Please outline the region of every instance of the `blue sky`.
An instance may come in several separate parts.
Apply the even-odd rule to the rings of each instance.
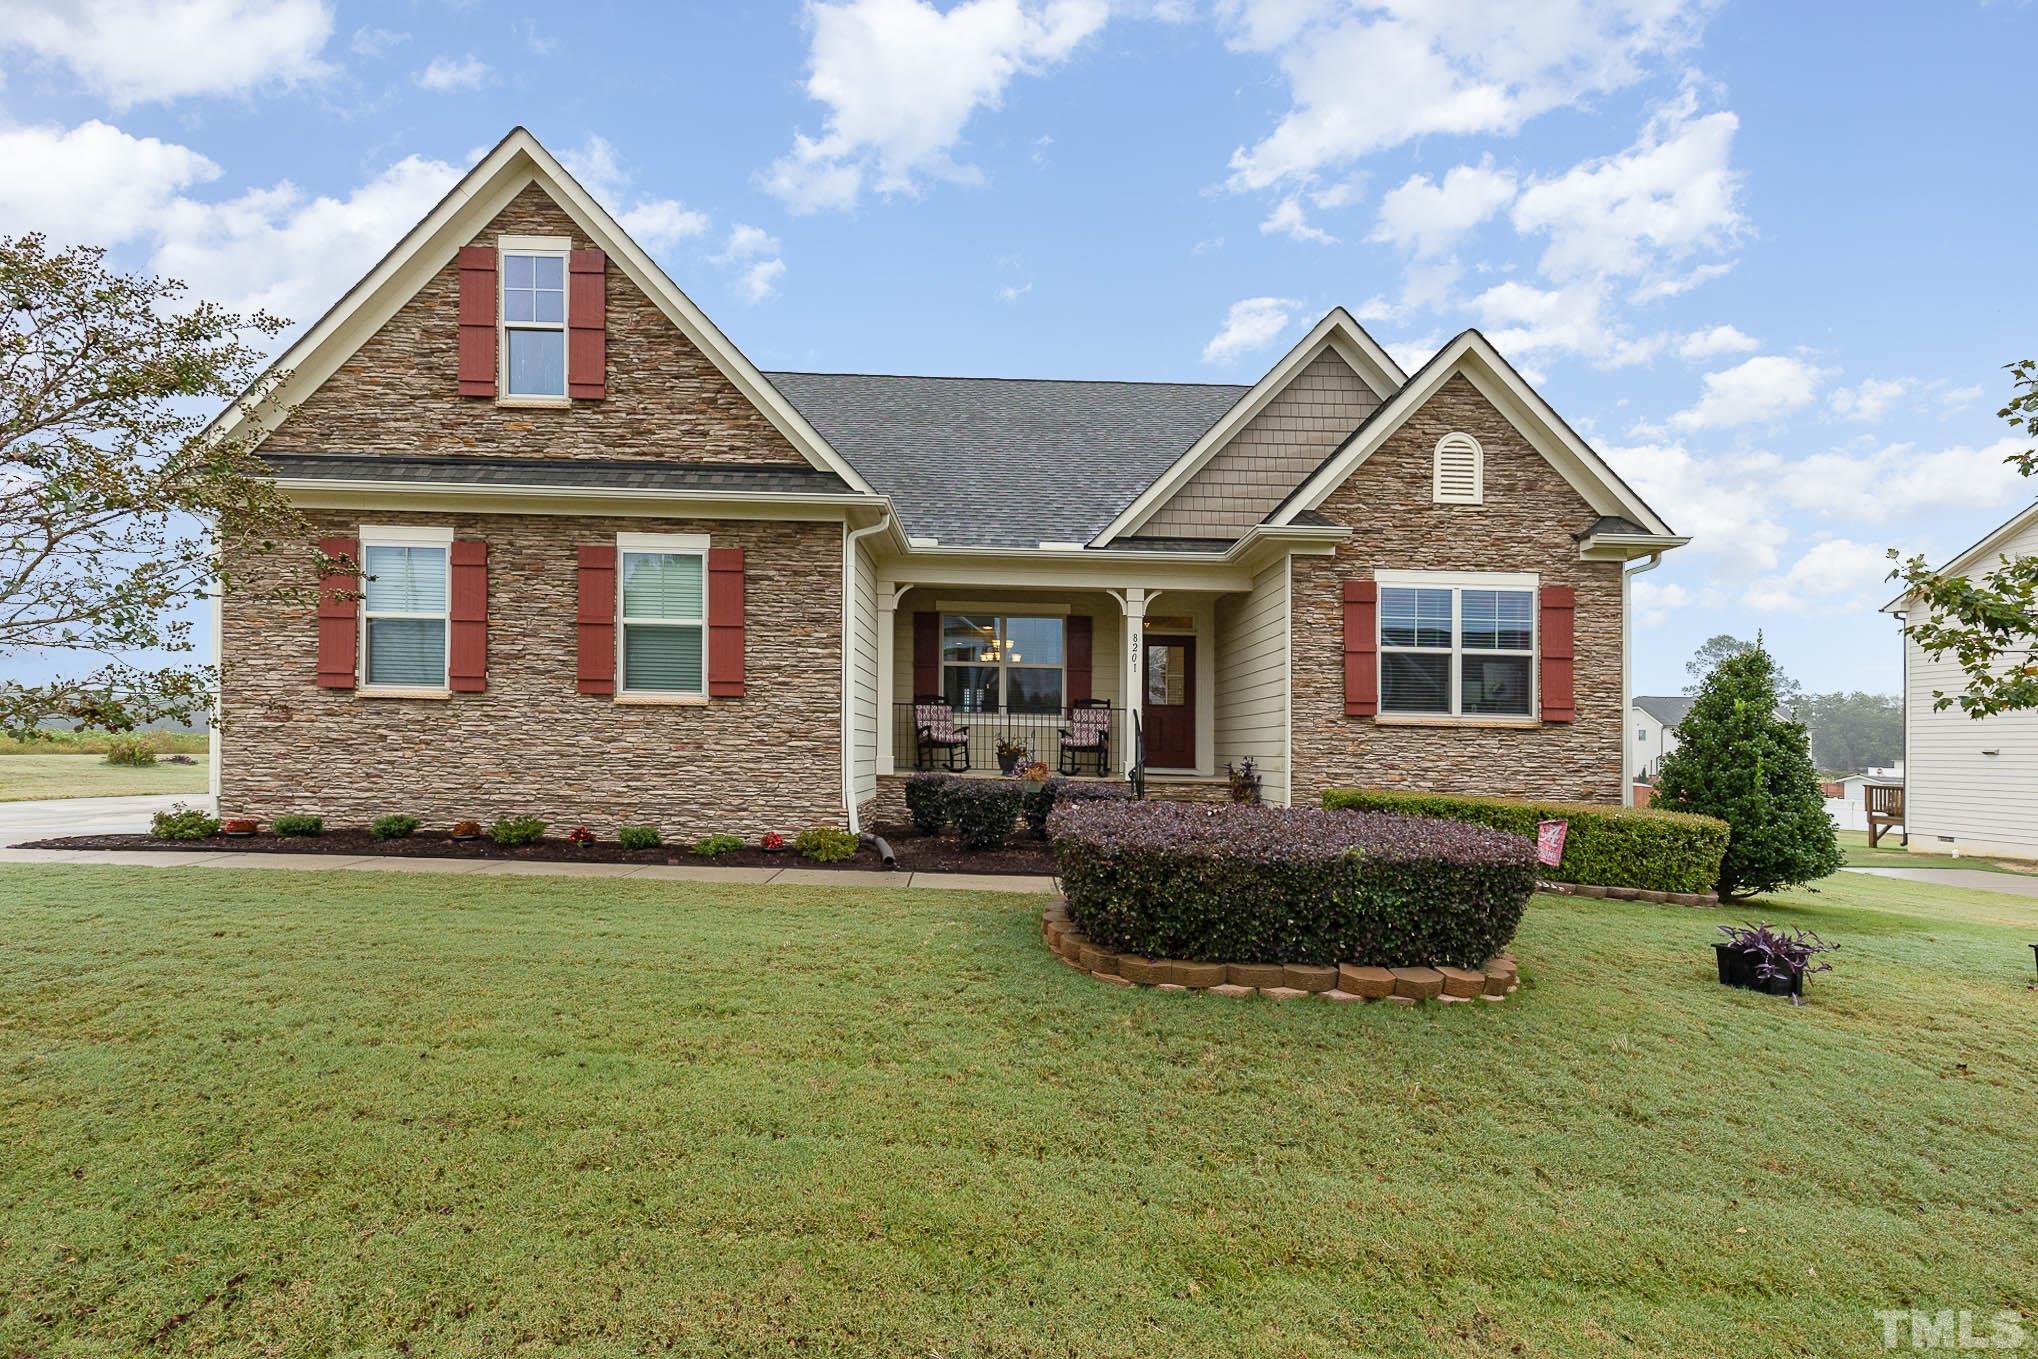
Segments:
[[[2036,15],[2023,3],[1717,5],[1696,0],[1220,0],[843,0],[803,5],[334,4],[327,0],[0,0],[0,229],[110,245],[120,263],[176,274],[217,299],[310,321],[385,250],[485,148],[521,122],[563,157],[760,366],[904,372],[1251,381],[1332,304],[1346,304],[1410,367],[1460,328],[1478,324],[1692,544],[1638,583],[1637,691],[1676,691],[1692,647],[1713,632],[1765,633],[1785,665],[1812,688],[1897,688],[1894,625],[1878,615],[1887,546],[1945,557],[2018,509],[2034,491],[2004,469],[2003,362],[2035,353],[2026,242],[2034,195],[2018,159]]]

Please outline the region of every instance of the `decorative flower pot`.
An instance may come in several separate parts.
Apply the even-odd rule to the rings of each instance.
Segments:
[[[1758,974],[1759,956],[1737,949],[1726,943],[1715,943],[1719,982],[1724,985],[1734,986],[1776,996],[1795,997],[1802,995],[1803,975],[1799,972],[1786,977],[1775,976],[1764,978]]]
[[[1017,771],[1022,756],[1018,754],[1008,755],[1000,752],[998,759],[1001,773],[1006,776],[1014,775]]]
[[[229,818],[222,823],[222,831],[224,835],[234,838],[244,838],[251,837],[256,833],[258,824],[255,820],[243,818]]]

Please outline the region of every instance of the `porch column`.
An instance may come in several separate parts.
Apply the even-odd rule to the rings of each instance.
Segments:
[[[1120,743],[1122,747],[1122,770],[1129,775],[1134,765],[1135,749],[1131,735],[1142,706],[1143,697],[1144,623],[1147,593],[1143,588],[1130,587],[1125,590],[1122,601],[1125,619],[1125,680],[1124,705],[1128,716],[1125,737]]]
[[[898,602],[905,592],[881,576],[874,582],[877,610],[876,691],[876,768],[879,775],[895,773],[894,724],[895,611]]]

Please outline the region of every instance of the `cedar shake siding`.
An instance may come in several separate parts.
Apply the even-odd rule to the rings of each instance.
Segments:
[[[314,536],[354,536],[360,524],[450,528],[457,539],[487,543],[486,688],[441,699],[370,698],[316,684],[317,627],[313,607],[285,611],[241,595],[228,595],[222,613],[221,813],[271,819],[284,810],[317,812],[335,826],[361,825],[386,812],[414,813],[432,827],[526,813],[546,818],[556,835],[584,822],[606,838],[622,823],[653,823],[672,837],[727,830],[753,840],[763,832],[842,822],[840,689],[842,528],[838,523],[321,510],[309,513]],[[584,545],[614,545],[617,532],[708,534],[713,547],[745,550],[744,696],[683,704],[632,703],[577,692],[577,552]],[[302,573],[304,562],[278,556],[267,570]]]
[[[1265,518],[1381,403],[1372,390],[1334,351],[1327,350],[1309,363],[1137,531],[1141,536],[1169,538],[1235,538]]]
[[[720,371],[636,287],[612,258],[603,280],[606,311],[606,388],[601,399],[576,399],[564,408],[499,406],[491,397],[460,396],[458,258],[449,261],[271,434],[262,447],[272,451],[604,459],[663,457],[693,462],[805,464],[805,459]],[[492,250],[501,235],[564,236],[580,251],[594,246],[544,190],[532,184],[470,240]],[[570,374],[579,393],[584,374]]]
[[[1329,785],[1364,785],[1414,790],[1517,795],[1616,803],[1622,799],[1622,564],[1579,561],[1576,534],[1598,514],[1461,375],[1452,378],[1325,501],[1319,512],[1356,532],[1330,556],[1293,557],[1293,798],[1313,804]],[[1343,583],[1391,569],[1539,573],[1541,585],[1575,588],[1575,721],[1510,727],[1467,721],[1347,717],[1344,710]],[[1432,501],[1432,456],[1439,438],[1456,429],[1472,434],[1485,449],[1485,495],[1481,505],[1437,504]]]

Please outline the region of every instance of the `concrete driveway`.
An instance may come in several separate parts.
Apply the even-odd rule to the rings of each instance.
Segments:
[[[25,842],[60,836],[147,832],[153,813],[181,804],[211,810],[214,803],[208,794],[186,794],[0,802],[0,847],[11,847]]]
[[[1910,881],[2032,897],[2038,897],[2038,875],[2015,874],[1971,869],[1912,868],[1896,867],[1849,867],[1845,871]]]

